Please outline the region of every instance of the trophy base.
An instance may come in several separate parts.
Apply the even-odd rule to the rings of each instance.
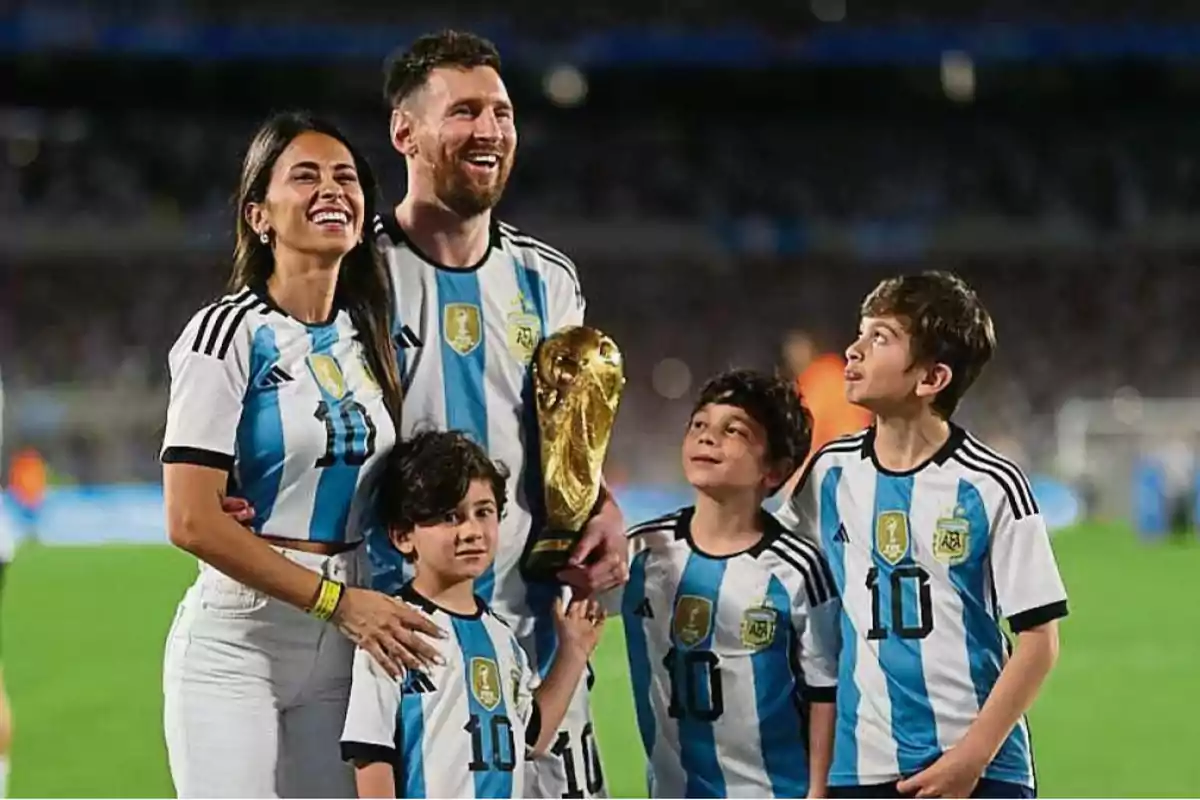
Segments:
[[[579,532],[546,530],[536,537],[532,537],[521,560],[520,569],[526,580],[538,582],[557,582],[557,574],[567,566],[572,553],[581,536]]]

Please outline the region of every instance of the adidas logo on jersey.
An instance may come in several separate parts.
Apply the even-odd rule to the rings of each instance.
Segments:
[[[280,367],[275,364],[263,377],[259,382],[259,386],[264,388],[275,387],[293,380],[292,376]]]
[[[653,619],[654,615],[650,604],[648,598],[644,598],[636,607],[633,612],[635,616],[648,619]]]
[[[849,537],[843,524],[840,525],[833,538],[834,542],[849,543]]]

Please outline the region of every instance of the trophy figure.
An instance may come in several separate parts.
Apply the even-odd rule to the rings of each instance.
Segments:
[[[597,509],[601,488],[601,472],[625,380],[622,354],[613,340],[599,330],[579,325],[563,329],[543,340],[533,358],[533,382],[539,431],[546,528],[531,531],[522,561],[522,570],[529,580],[550,580],[565,567],[586,523]]]

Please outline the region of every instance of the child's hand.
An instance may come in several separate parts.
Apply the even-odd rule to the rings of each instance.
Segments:
[[[605,621],[605,612],[598,602],[591,598],[572,601],[565,610],[561,597],[556,599],[553,611],[561,648],[572,650],[585,657],[590,656],[596,647]]]

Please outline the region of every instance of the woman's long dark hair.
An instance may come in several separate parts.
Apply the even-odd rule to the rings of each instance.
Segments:
[[[304,112],[293,111],[275,114],[262,125],[252,141],[244,160],[236,206],[234,266],[229,282],[230,290],[236,292],[249,287],[263,287],[276,267],[270,245],[263,243],[246,218],[247,204],[264,202],[273,169],[280,155],[296,137],[309,131],[324,134],[342,143],[351,153],[364,196],[364,238],[343,259],[335,292],[335,303],[348,310],[359,337],[364,341],[367,360],[381,387],[385,404],[399,432],[402,398],[395,343],[392,337],[393,305],[390,273],[374,245],[371,233],[376,211],[378,185],[370,165],[334,124]]]

